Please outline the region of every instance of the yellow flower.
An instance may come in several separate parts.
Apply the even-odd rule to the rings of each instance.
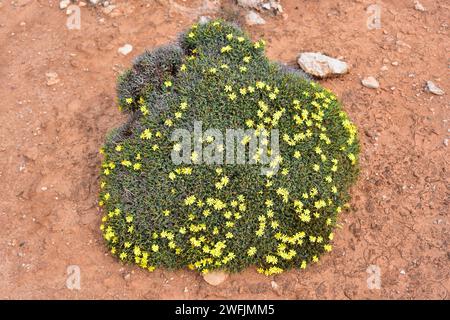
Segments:
[[[188,105],[187,102],[181,102],[180,105],[180,109],[183,110],[187,109]]]
[[[119,152],[122,151],[123,147],[121,145],[117,145],[115,148],[115,150]]]
[[[250,257],[255,255],[257,251],[256,247],[250,247],[247,251],[248,256],[250,256]]]
[[[230,45],[226,45],[228,46],[225,46],[221,48],[221,53],[226,53],[232,51],[232,47]]]
[[[187,68],[185,64],[182,64],[180,68],[180,70],[184,72],[184,70],[185,72]]]
[[[131,98],[126,98],[126,100],[125,100],[127,104],[131,104],[133,101],[133,99]]]
[[[349,153],[348,156],[349,160],[350,159],[352,164],[354,165],[356,162],[356,158],[354,154],[353,153]]]
[[[186,203],[184,204],[188,206],[194,204],[196,200],[196,199],[195,195],[190,195],[192,196],[187,197],[184,202]]]
[[[151,131],[149,130],[151,129],[146,129],[141,133],[140,137],[141,139],[145,139],[147,140],[151,139],[152,135]]]
[[[171,87],[172,86],[172,82],[169,80],[168,80],[164,82],[165,87]]]
[[[129,167],[133,164],[128,160],[123,160],[121,163],[122,165],[126,167]]]
[[[191,154],[191,159],[194,163],[195,162],[197,161],[199,156],[198,157],[198,153],[195,151],[194,150]]]
[[[159,246],[155,244],[154,243],[151,247],[152,251],[154,252],[158,252],[159,250]]]
[[[276,264],[278,263],[278,258],[272,255],[267,255],[265,260],[266,260],[267,263]]]
[[[144,116],[149,114],[149,112],[146,106],[142,106],[141,105],[140,110]]]
[[[122,261],[123,260],[127,257],[127,253],[123,252],[119,255],[119,257]]]

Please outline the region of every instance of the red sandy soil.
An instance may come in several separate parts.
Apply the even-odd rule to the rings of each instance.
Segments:
[[[117,74],[130,65],[132,58],[143,51],[173,41],[179,33],[206,12],[194,11],[198,1],[189,5],[193,10],[172,9],[165,1],[116,1],[120,6],[113,16],[102,13],[102,7],[81,7],[81,30],[69,30],[65,27],[67,16],[57,0],[0,0],[0,226],[0,298],[78,299],[82,298],[157,299],[249,299],[448,299],[450,290],[449,181],[448,148],[443,141],[449,137],[449,103],[450,85],[448,76],[449,30],[449,2],[421,0],[426,12],[415,11],[413,1],[382,1],[381,6],[381,30],[370,30],[366,27],[368,0],[340,1],[283,0],[284,15],[262,14],[268,23],[262,26],[244,27],[256,39],[263,36],[268,42],[268,57],[293,65],[301,51],[320,51],[348,62],[351,68],[350,74],[320,82],[337,93],[350,116],[359,128],[362,147],[360,180],[353,189],[352,211],[342,215],[341,228],[336,231],[335,249],[305,271],[291,271],[272,277],[259,276],[253,268],[234,275],[217,287],[210,286],[197,273],[185,270],[173,272],[160,269],[150,273],[133,266],[124,266],[108,254],[99,230],[100,214],[97,205],[100,157],[98,151],[108,131],[124,122],[125,116],[119,113],[115,101],[115,83]],[[69,290],[66,285],[68,265],[79,265],[81,272],[81,290]],[[222,1],[223,9],[211,15],[243,20],[244,10],[232,5],[230,1]],[[381,289],[369,289],[367,267],[378,265],[381,272]],[[447,93],[437,97],[423,89],[426,80],[432,80]],[[360,79],[372,75],[380,81],[380,89],[369,89],[361,86]],[[124,57],[116,52],[125,42],[134,45],[132,53]],[[57,72],[60,82],[48,87],[46,72]]]

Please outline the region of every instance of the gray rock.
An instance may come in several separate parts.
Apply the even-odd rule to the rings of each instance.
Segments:
[[[246,16],[245,18],[248,25],[261,25],[266,23],[264,19],[257,13],[254,11],[250,11]]]
[[[133,46],[130,44],[125,44],[125,45],[119,48],[118,51],[120,53],[125,56],[126,55],[130,53],[133,49]]]
[[[71,1],[69,0],[61,0],[59,4],[59,8],[62,10],[67,8],[70,5]]]
[[[206,274],[203,275],[204,280],[211,285],[216,286],[222,283],[228,278],[228,274],[222,271],[211,271]]]
[[[348,72],[348,65],[344,62],[334,58],[324,55],[319,52],[305,52],[301,53],[298,59],[298,63],[303,70],[307,73],[320,78],[324,78],[335,75],[339,75],[344,74]]]
[[[428,91],[436,95],[443,95],[445,94],[444,90],[443,90],[436,85],[431,81],[427,81],[426,83],[426,87],[427,91]]]
[[[375,89],[379,88],[379,83],[374,77],[370,76],[365,78],[361,80],[362,85],[368,88]]]

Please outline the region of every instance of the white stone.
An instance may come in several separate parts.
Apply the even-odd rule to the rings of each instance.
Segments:
[[[256,9],[262,4],[263,0],[238,0],[238,5],[248,8],[252,8]]]
[[[426,85],[426,89],[430,92],[436,95],[444,95],[445,92],[431,81],[427,81]]]
[[[69,0],[61,0],[59,4],[59,6],[61,10],[65,9],[70,5],[71,1]]]
[[[246,16],[245,18],[248,25],[261,25],[266,23],[264,19],[257,13],[254,11],[250,11]]]
[[[51,71],[46,73],[47,81],[47,85],[50,86],[57,84],[60,81],[57,73]]]
[[[312,75],[317,77],[322,78],[328,77],[334,75],[339,75],[344,74],[348,72],[348,67],[347,63],[337,59],[324,55],[319,52],[305,52],[301,53],[298,59],[298,63],[303,70],[308,73]]]
[[[203,275],[204,280],[211,285],[216,286],[222,283],[228,278],[228,274],[222,271],[211,271],[206,274]]]
[[[116,10],[116,5],[111,4],[103,8],[103,12],[106,14],[110,14],[115,8]]]
[[[273,7],[271,7],[271,3],[269,2],[265,3],[263,3],[262,6],[263,9],[269,10]]]
[[[415,3],[415,9],[418,11],[424,12],[425,10],[425,9],[422,4],[418,1],[416,0]]]
[[[120,53],[123,55],[127,55],[128,54],[133,50],[133,46],[130,44],[125,44],[125,45],[119,48],[118,51]]]
[[[361,80],[362,85],[368,88],[375,89],[379,88],[379,83],[374,77],[370,76]]]
[[[198,21],[199,24],[202,25],[208,23],[211,19],[211,17],[207,16],[200,16],[200,17]]]

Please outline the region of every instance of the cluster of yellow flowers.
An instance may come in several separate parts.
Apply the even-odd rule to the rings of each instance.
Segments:
[[[329,91],[321,89],[315,82],[310,82],[311,90],[297,92],[295,98],[286,101],[284,87],[268,79],[257,78],[244,82],[225,81],[219,88],[222,96],[229,104],[252,103],[257,107],[253,116],[241,119],[247,128],[255,129],[254,135],[260,138],[262,145],[268,145],[271,130],[279,128],[287,122],[292,124],[281,136],[282,148],[288,152],[272,158],[269,165],[271,169],[265,173],[263,188],[258,195],[262,202],[255,202],[254,197],[234,192],[240,181],[226,171],[226,166],[215,167],[215,178],[211,183],[215,194],[208,196],[192,192],[177,194],[176,183],[198,179],[195,166],[177,165],[164,173],[171,193],[178,195],[179,205],[178,212],[172,207],[163,206],[159,211],[164,218],[176,216],[181,222],[171,223],[161,231],[151,233],[144,247],[139,237],[132,236],[139,230],[139,221],[131,214],[116,207],[103,216],[100,228],[106,241],[110,244],[111,252],[124,261],[133,261],[141,267],[153,271],[156,267],[149,262],[167,249],[176,255],[195,253],[196,259],[187,266],[205,273],[212,269],[223,268],[237,259],[253,259],[265,267],[258,268],[258,272],[268,275],[281,273],[287,262],[297,261],[301,269],[306,268],[308,263],[320,261],[317,254],[304,258],[305,246],[313,246],[313,253],[332,251],[333,233],[313,227],[322,223],[328,231],[336,223],[334,215],[329,217],[328,212],[340,213],[342,209],[339,195],[343,190],[337,184],[346,164],[356,165],[357,157],[352,148],[357,142],[357,130],[343,111],[338,113],[339,120],[347,135],[344,142],[332,134],[326,119],[333,110],[337,98]],[[149,153],[132,152],[126,144],[118,143],[112,148],[117,161],[108,160],[102,163],[103,178],[100,185],[101,191],[100,206],[113,207],[119,200],[108,191],[108,177],[118,169],[137,174],[148,169],[144,160],[152,159],[152,152],[160,153],[169,139],[168,131],[183,120],[191,109],[187,100],[183,98],[172,108],[173,112],[164,115],[162,128],[157,129],[146,126],[138,132],[138,141],[149,146]],[[216,53],[225,58],[217,60],[219,64],[203,68],[202,73],[208,77],[216,77],[225,72],[249,73],[255,60],[247,51],[239,60],[238,66],[226,62],[226,58],[238,53],[240,45],[249,40],[230,32],[225,35],[226,42]],[[279,176],[285,180],[302,167],[292,167],[292,158],[300,164],[305,164],[316,180],[298,192],[298,187],[291,185],[281,185]],[[185,73],[196,67],[195,60],[201,58],[196,47],[178,69]],[[235,248],[240,240],[243,222],[250,223],[247,229],[254,237],[252,241],[243,242],[244,247],[239,253]],[[124,103],[131,105],[135,102],[144,118],[150,113],[145,100],[141,97],[136,101],[128,97]],[[191,40],[199,37],[199,26],[195,24],[186,37]],[[270,239],[277,245],[273,248],[260,248],[259,243],[264,239]],[[295,216],[295,226],[285,226],[286,211]],[[162,84],[166,91],[176,86],[176,81],[166,80]],[[266,43],[261,40],[251,44],[253,49],[262,49]],[[254,137],[246,134],[240,143],[247,146]],[[195,165],[201,155],[194,151],[189,156]],[[343,152],[343,158],[329,152],[331,146]],[[179,142],[171,142],[174,151],[179,151],[183,148]],[[253,158],[258,164],[262,149],[258,148]],[[115,230],[118,225],[126,230],[126,234],[119,235]],[[215,21],[210,25],[221,29],[221,22]],[[205,136],[204,141],[213,142],[213,136]],[[279,166],[281,170],[278,177],[274,168]],[[210,221],[220,221],[224,223],[214,225]],[[254,215],[255,208],[261,211]]]

